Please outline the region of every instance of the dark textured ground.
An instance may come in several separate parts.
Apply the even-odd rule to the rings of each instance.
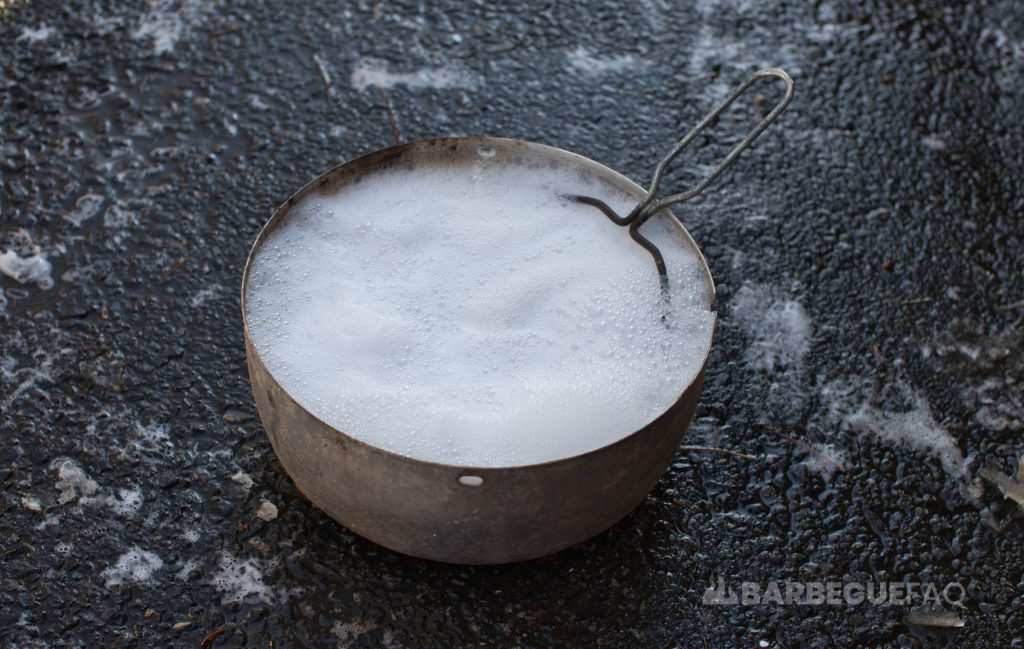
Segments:
[[[338,5],[183,0],[120,8],[112,3],[19,2],[0,18],[1,237],[0,440],[0,636],[3,646],[192,646],[220,626],[214,646],[787,647],[917,646],[1016,647],[1024,645],[1024,519],[976,476],[988,464],[1012,474],[1024,449],[1024,222],[1024,13],[1016,2],[813,2],[774,4],[737,0],[601,2],[527,6],[453,2]],[[464,568],[404,558],[351,535],[298,495],[274,456],[254,411],[246,377],[237,291],[248,245],[273,208],[313,176],[344,160],[394,142],[382,87],[386,86],[403,139],[484,133],[533,140],[577,151],[643,181],[673,139],[750,69],[767,64],[788,68],[799,85],[793,107],[733,172],[680,214],[706,253],[720,291],[721,323],[690,444],[721,446],[758,456],[754,462],[719,454],[682,453],[647,501],[624,522],[587,544],[546,559],[508,567]],[[961,581],[968,590],[963,630],[949,635],[907,624],[902,607],[707,607],[700,602],[705,587],[719,575],[731,582],[800,579]],[[760,108],[750,105],[701,142],[703,163],[721,153]],[[280,512],[269,522],[255,516],[264,498]],[[315,56],[333,81],[326,93]]]

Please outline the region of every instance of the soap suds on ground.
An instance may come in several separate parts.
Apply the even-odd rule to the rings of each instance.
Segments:
[[[14,365],[15,359],[9,358],[0,363],[0,378],[5,386],[13,386],[4,400],[4,405],[9,406],[25,393],[34,388],[40,391],[38,385],[43,382],[53,382],[52,374],[54,359],[54,355],[39,350],[34,356],[39,359],[39,364],[34,367],[23,367],[19,368]]]
[[[733,297],[731,313],[734,319],[743,329],[750,340],[746,355],[747,363],[751,368],[771,374],[798,373],[802,371],[804,358],[809,350],[812,330],[811,320],[801,304],[797,300],[776,298],[770,288],[762,285],[744,284]]]
[[[116,496],[112,495],[106,498],[107,505],[116,513],[122,516],[133,518],[139,511],[143,503],[143,494],[141,490],[136,488],[132,489],[118,488]]]
[[[218,284],[216,284],[197,291],[190,300],[190,305],[194,308],[200,307],[208,302],[219,299],[222,293],[222,287]]]
[[[357,61],[353,68],[350,78],[351,85],[358,90],[364,90],[372,86],[388,89],[398,86],[404,86],[411,90],[424,89],[473,88],[481,84],[481,80],[476,74],[462,68],[453,66],[426,67],[410,72],[400,72],[392,71],[388,62],[380,59],[370,58],[362,58]]]
[[[206,0],[185,0],[178,2],[171,0],[147,0],[147,11],[141,17],[137,25],[130,33],[135,40],[151,43],[153,55],[160,55],[172,52],[180,39],[188,33],[191,29],[210,9],[213,3]]]
[[[109,588],[127,583],[145,583],[151,580],[154,573],[164,568],[164,562],[159,556],[152,552],[134,546],[119,557],[116,563],[104,570],[101,574],[105,579],[105,585]]]
[[[55,33],[55,30],[44,23],[40,23],[39,27],[34,29],[29,27],[22,27],[22,33],[15,39],[18,41],[26,41],[34,43],[46,40]]]
[[[877,406],[864,394],[864,390],[843,382],[833,382],[822,387],[820,393],[831,420],[842,428],[858,433],[869,434],[888,444],[924,453],[937,459],[946,474],[962,483],[968,482],[968,462],[954,437],[936,421],[930,405],[923,394],[902,382],[895,386],[906,406],[899,409],[887,409]]]
[[[181,568],[175,573],[175,578],[183,582],[188,582],[192,573],[196,571],[199,567],[199,562],[194,559],[188,559],[183,563]]]
[[[240,602],[251,597],[269,604],[273,603],[274,598],[269,587],[265,584],[262,572],[255,559],[240,560],[228,552],[222,552],[218,569],[210,582],[222,595],[222,602],[226,604],[234,602]]]
[[[76,202],[74,209],[67,214],[62,218],[75,226],[80,226],[86,221],[97,215],[105,199],[103,195],[91,193],[87,193],[79,198]]]
[[[81,505],[89,502],[98,489],[98,484],[88,476],[84,470],[72,459],[65,458],[55,460],[51,465],[51,470],[56,470],[58,479],[55,486],[60,493],[57,500],[59,504],[65,504],[77,500]]]
[[[833,443],[809,443],[805,449],[806,453],[801,462],[809,470],[821,476],[827,480],[833,477],[835,473],[849,470],[851,463],[850,455],[847,450]]]
[[[136,432],[147,442],[154,445],[163,444],[169,444],[170,442],[168,425],[157,423],[152,421],[144,425],[140,422],[136,422]]]
[[[0,254],[0,272],[6,275],[19,284],[33,284],[43,290],[52,289],[53,285],[52,267],[45,253],[35,244],[24,230],[18,230],[7,236],[7,244],[3,245]]]
[[[649,62],[635,57],[629,54],[621,55],[602,55],[593,53],[581,46],[567,53],[567,65],[569,69],[589,77],[596,77],[605,75],[639,71],[649,66]]]

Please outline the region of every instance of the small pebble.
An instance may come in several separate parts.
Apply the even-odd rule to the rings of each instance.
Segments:
[[[222,420],[229,423],[237,423],[246,421],[252,418],[252,415],[237,408],[228,408],[222,415]]]
[[[278,518],[278,510],[276,506],[268,500],[263,499],[257,511],[256,516],[262,520],[268,522]]]
[[[233,481],[243,487],[247,491],[253,486],[254,482],[250,476],[242,471],[239,471],[231,477],[232,481]]]

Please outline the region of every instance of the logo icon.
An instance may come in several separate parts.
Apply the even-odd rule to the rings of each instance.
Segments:
[[[716,585],[713,581],[705,591],[703,597],[703,604],[708,605],[726,606],[733,605],[737,605],[739,601],[737,595],[731,588],[727,587],[723,578],[718,576]]]

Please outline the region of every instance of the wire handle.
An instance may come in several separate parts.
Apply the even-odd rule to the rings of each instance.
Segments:
[[[568,199],[597,208],[617,225],[628,227],[631,238],[650,253],[658,271],[662,294],[667,302],[669,298],[669,285],[667,271],[663,256],[657,246],[640,233],[639,228],[658,211],[670,205],[690,199],[703,191],[721,175],[787,107],[794,95],[794,83],[786,71],[776,68],[765,68],[756,72],[731,92],[728,97],[706,116],[678,142],[671,152],[657,164],[650,188],[642,201],[625,217],[620,216],[608,205],[595,197],[576,195],[565,195]],[[694,139],[753,85],[758,81],[769,76],[783,80],[786,87],[784,97],[722,161],[712,172],[691,189],[657,200],[656,194],[667,166],[692,143]]]
[[[794,84],[792,79],[784,70],[777,68],[765,68],[754,73],[732,91],[725,100],[709,113],[688,133],[680,140],[669,154],[657,165],[647,195],[624,220],[628,224],[636,223],[640,225],[660,210],[670,205],[687,200],[699,194],[717,179],[756,139],[787,107],[794,95]],[[656,200],[656,194],[667,166],[681,153],[716,119],[753,85],[762,79],[771,77],[779,79],[785,84],[785,96],[723,160],[715,169],[695,186],[690,189]]]

